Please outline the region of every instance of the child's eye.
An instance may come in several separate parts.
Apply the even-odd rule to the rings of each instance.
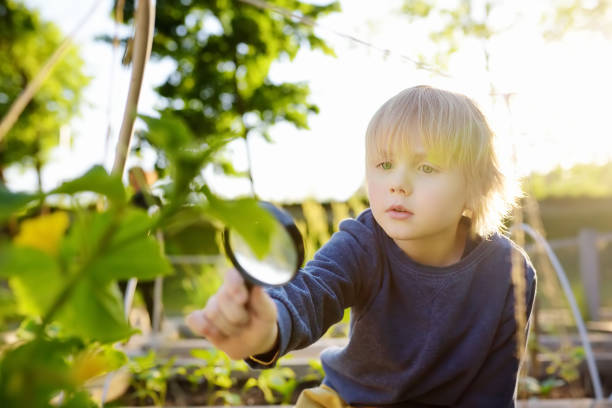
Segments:
[[[380,163],[376,166],[381,168],[387,170],[391,169],[392,166],[390,161],[384,161]]]
[[[426,164],[422,164],[424,165],[419,166],[419,170],[420,170],[425,173],[428,174],[435,172],[435,168],[434,168],[431,166]]]

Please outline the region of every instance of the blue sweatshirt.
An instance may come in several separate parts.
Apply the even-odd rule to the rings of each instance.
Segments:
[[[535,272],[526,255],[508,239],[498,234],[473,244],[471,250],[456,264],[445,267],[424,266],[411,260],[377,224],[370,210],[366,210],[356,219],[343,220],[339,229],[289,285],[267,290],[278,307],[279,355],[308,346],[320,338],[330,326],[341,319],[345,308],[352,307],[349,340],[345,347],[326,349],[320,357],[326,374],[324,382],[351,405],[365,405],[415,407],[514,407],[519,360],[516,356],[516,324],[514,314],[514,296],[511,278],[511,251],[519,251],[525,265],[527,322],[530,316],[536,288]],[[253,367],[264,367],[248,360]]]

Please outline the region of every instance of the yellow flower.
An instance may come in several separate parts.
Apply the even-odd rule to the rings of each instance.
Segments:
[[[58,249],[59,243],[69,224],[69,218],[67,213],[58,211],[51,214],[42,215],[35,218],[26,220],[21,223],[19,234],[15,237],[14,242],[17,246],[36,248],[52,256],[56,254]]]
[[[112,368],[107,359],[103,354],[86,351],[77,356],[72,367],[72,376],[77,384],[81,384],[90,379],[106,372]]]

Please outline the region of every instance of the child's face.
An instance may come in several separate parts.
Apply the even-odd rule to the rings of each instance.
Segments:
[[[404,240],[455,240],[458,224],[467,202],[466,183],[461,171],[456,168],[444,168],[431,157],[419,141],[414,141],[409,152],[400,152],[393,149],[385,154],[371,153],[366,164],[366,175],[370,205],[375,219],[387,234],[396,242]]]

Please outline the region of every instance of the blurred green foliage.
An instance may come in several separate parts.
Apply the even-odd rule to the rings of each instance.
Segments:
[[[592,163],[578,164],[566,169],[558,167],[545,174],[537,173],[532,174],[525,179],[523,188],[538,200],[542,200],[551,198],[570,197],[612,197],[612,162],[604,164],[596,164]]]
[[[40,167],[46,160],[48,151],[59,143],[60,128],[79,112],[82,100],[82,90],[90,80],[83,72],[84,62],[78,53],[78,49],[73,46],[48,76],[40,89],[25,109],[12,129],[0,143],[0,181],[3,180],[2,171],[11,164]],[[0,118],[4,117],[13,102],[36,75],[50,56],[58,47],[64,36],[56,25],[41,19],[38,12],[30,10],[19,1],[9,0],[0,0],[0,89]]]
[[[404,0],[401,10],[411,22],[423,19],[430,20],[429,37],[435,45],[435,51],[433,55],[425,55],[426,50],[420,50],[419,59],[424,62],[429,61],[436,66],[447,68],[451,56],[456,53],[467,39],[477,39],[483,42],[486,60],[488,65],[488,56],[486,48],[486,41],[501,31],[500,27],[495,27],[492,23],[491,15],[493,10],[503,4],[498,1],[484,1],[460,0],[453,2],[438,2],[431,0]]]
[[[220,137],[230,140],[256,135],[269,139],[268,130],[274,124],[283,121],[291,123],[298,128],[307,128],[307,116],[318,111],[317,106],[308,100],[309,88],[307,83],[273,82],[268,75],[274,62],[293,59],[303,45],[333,55],[331,48],[313,32],[313,28],[268,10],[263,10],[240,1],[214,0],[185,0],[180,2],[161,0],[156,2],[156,29],[151,56],[156,59],[170,59],[176,63],[176,69],[157,90],[164,102],[159,109],[161,113],[170,113],[182,119],[201,143],[210,143],[210,139]],[[275,0],[273,4],[293,10],[300,15],[313,20],[339,9],[338,1],[319,5],[293,0]],[[160,151],[157,167],[162,175],[166,169],[165,152],[158,139],[152,139],[145,133],[135,145],[136,150],[147,144]],[[239,175],[227,161],[218,156],[214,162],[218,169],[233,175]],[[128,22],[132,17],[133,1],[126,0],[124,14]]]
[[[608,0],[555,0],[555,12],[544,18],[542,22],[547,26],[545,33],[546,37],[552,39],[558,39],[562,37],[570,31],[585,30],[599,32],[605,35],[609,38],[612,37],[611,20],[612,1]]]
[[[258,253],[268,251],[272,217],[252,199],[224,200],[211,193],[204,184],[193,182],[204,166],[209,163],[222,142],[196,145],[194,136],[181,120],[164,115],[161,119],[145,118],[152,138],[163,138],[174,178],[167,186],[162,210],[152,215],[128,202],[127,194],[119,176],[108,174],[101,166],[95,166],[80,177],[67,181],[54,190],[34,195],[11,191],[0,185],[0,196],[4,205],[0,206],[0,219],[18,223],[18,233],[2,241],[0,248],[0,277],[8,281],[19,314],[30,329],[21,342],[4,344],[0,352],[0,405],[10,407],[51,407],[51,399],[63,391],[65,397],[58,406],[72,406],[76,400],[89,405],[88,398],[82,391],[83,382],[88,378],[116,368],[117,357],[113,354],[102,352],[103,347],[128,338],[136,331],[128,325],[124,316],[123,303],[116,282],[133,277],[148,280],[171,272],[170,264],[150,232],[170,226],[190,226],[185,211],[196,220],[206,219],[210,223],[231,225]],[[41,204],[50,196],[65,196],[73,205],[71,210],[40,214]],[[99,205],[85,208],[80,207],[77,197],[84,192],[94,193],[100,198]],[[83,364],[79,356],[88,350],[93,350]],[[180,137],[178,143],[167,135]],[[159,388],[157,396],[165,391]],[[12,310],[3,306],[2,311]]]

